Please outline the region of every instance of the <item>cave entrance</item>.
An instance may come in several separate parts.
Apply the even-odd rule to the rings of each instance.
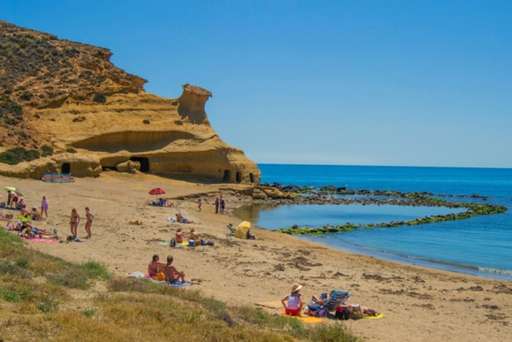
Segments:
[[[65,174],[67,175],[71,173],[71,167],[70,163],[63,163],[61,166],[61,174]]]
[[[231,175],[230,170],[224,170],[223,177],[223,182],[227,183],[228,182],[230,181]]]
[[[150,170],[150,166],[149,159],[144,157],[133,157],[129,159],[132,161],[139,162],[140,164],[140,170],[141,172],[148,173]]]
[[[236,181],[237,183],[241,183],[242,179],[241,174],[241,172],[237,171],[236,174]]]

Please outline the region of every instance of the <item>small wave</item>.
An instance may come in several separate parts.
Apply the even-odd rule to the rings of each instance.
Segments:
[[[478,267],[478,271],[484,273],[496,274],[501,275],[508,276],[512,276],[512,270],[499,269],[493,268],[482,267]]]

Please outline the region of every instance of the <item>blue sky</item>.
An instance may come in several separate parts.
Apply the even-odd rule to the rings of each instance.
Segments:
[[[147,90],[167,97],[178,97],[183,83],[193,83],[210,89],[215,95],[207,105],[210,121],[226,142],[242,148],[256,162],[331,163],[344,164],[456,166],[512,167],[512,80],[512,2],[508,1],[247,1],[23,1],[0,1],[0,18],[22,26],[53,33],[60,37],[107,47],[114,51],[113,62],[124,69],[148,79]]]

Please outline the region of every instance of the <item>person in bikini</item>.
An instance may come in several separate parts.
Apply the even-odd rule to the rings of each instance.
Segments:
[[[164,274],[165,265],[159,262],[159,256],[157,255],[153,255],[151,263],[148,266],[148,276],[152,279],[156,280],[161,281],[165,280],[165,272]]]
[[[80,221],[80,217],[77,211],[74,207],[71,212],[70,221],[70,226],[71,234],[74,239],[78,238],[77,237],[78,226]]]
[[[90,239],[92,235],[91,230],[94,217],[94,216],[91,212],[89,207],[86,207],[85,209],[85,213],[86,219],[85,228],[87,235],[86,239]]]
[[[180,272],[176,270],[176,268],[172,265],[173,261],[173,257],[168,255],[167,259],[167,263],[164,267],[163,271],[165,275],[165,280],[170,283],[185,282],[185,276],[184,272]]]

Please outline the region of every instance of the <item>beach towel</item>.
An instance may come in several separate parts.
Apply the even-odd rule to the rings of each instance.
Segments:
[[[316,317],[303,315],[301,316],[294,316],[286,315],[285,311],[284,310],[280,310],[280,315],[286,317],[298,319],[300,321],[305,324],[317,324],[329,322],[327,318]]]
[[[136,271],[138,272],[134,272],[128,273],[128,277],[130,277],[138,279],[142,279],[146,277],[144,273],[142,272]]]
[[[379,314],[373,315],[366,315],[362,318],[365,319],[379,319],[384,318],[384,314],[380,313]]]
[[[183,281],[185,282],[171,282],[167,283],[170,284],[168,285],[174,288],[182,288],[187,287],[192,285],[192,283],[188,281]]]
[[[49,244],[58,243],[58,240],[54,239],[48,239],[36,238],[32,238],[30,239],[26,239],[24,240],[30,241],[36,243],[44,243]]]

